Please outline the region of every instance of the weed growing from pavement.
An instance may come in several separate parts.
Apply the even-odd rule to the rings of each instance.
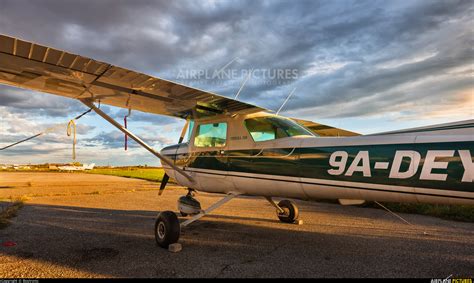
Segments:
[[[16,200],[11,199],[10,204],[9,204],[0,211],[0,229],[6,228],[7,226],[11,224],[11,219],[16,216],[17,216],[18,211],[22,208],[24,204],[24,200],[20,198],[21,199],[14,199]]]

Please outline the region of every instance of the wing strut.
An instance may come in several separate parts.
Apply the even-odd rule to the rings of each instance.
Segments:
[[[89,99],[79,99],[82,103],[89,107],[93,110],[99,115],[110,123],[114,126],[139,144],[161,160],[162,162],[171,167],[191,182],[195,183],[194,179],[185,172],[180,168],[173,164],[173,162],[156,151],[142,140],[120,124],[101,110],[95,106],[93,102]]]

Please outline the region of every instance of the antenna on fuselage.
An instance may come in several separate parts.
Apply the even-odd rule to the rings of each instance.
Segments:
[[[243,88],[248,80],[251,76],[253,72],[253,68],[249,73],[245,79],[242,83],[240,88],[236,94],[234,98],[234,100],[237,100],[238,97]]]
[[[280,107],[276,113],[277,116],[287,102],[291,96],[292,96],[296,89],[296,86],[290,93],[286,99]]]

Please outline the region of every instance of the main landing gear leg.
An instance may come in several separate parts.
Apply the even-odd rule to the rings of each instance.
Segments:
[[[177,243],[179,239],[181,229],[198,220],[229,201],[239,195],[235,193],[229,193],[228,195],[216,203],[212,205],[206,210],[201,211],[200,213],[195,215],[191,218],[180,224],[178,219],[175,213],[171,211],[164,211],[159,214],[155,224],[155,238],[157,243],[160,247],[167,248],[172,244]]]
[[[277,204],[273,201],[271,197],[265,197],[269,202],[271,205],[275,207],[277,211],[277,215],[280,221],[286,223],[299,223],[299,221],[297,222],[299,214],[298,208],[294,202],[287,200],[283,200],[281,201]]]

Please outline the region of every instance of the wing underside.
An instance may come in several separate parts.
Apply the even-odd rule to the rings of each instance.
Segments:
[[[112,65],[74,54],[3,35],[0,35],[0,83],[76,99],[83,98],[91,98],[104,104],[151,113],[184,118],[190,115],[201,117],[224,113],[255,112],[266,110],[256,106],[176,83]]]

